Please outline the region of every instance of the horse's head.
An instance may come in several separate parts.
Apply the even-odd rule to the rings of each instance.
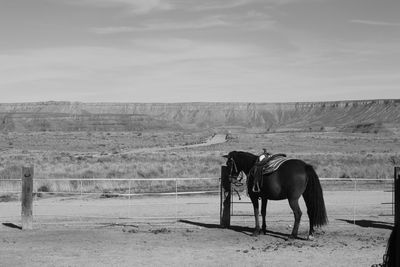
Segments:
[[[237,178],[242,170],[238,168],[236,161],[237,161],[236,152],[237,151],[231,151],[226,155],[222,156],[227,159],[226,164],[229,172],[229,176],[232,178]]]
[[[226,165],[227,165],[229,173],[231,177],[237,177],[242,170],[246,175],[247,175],[250,170],[256,162],[257,156],[247,152],[239,151],[231,151],[226,155],[222,156],[227,159]]]

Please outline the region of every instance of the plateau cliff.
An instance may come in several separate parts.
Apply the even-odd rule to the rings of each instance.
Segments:
[[[0,131],[129,131],[153,129],[186,129],[225,128],[258,128],[268,130],[323,130],[331,128],[348,131],[366,130],[370,128],[377,132],[382,128],[400,128],[400,100],[364,100],[362,101],[308,102],[290,103],[151,103],[97,103],[63,102],[9,103],[0,104]]]

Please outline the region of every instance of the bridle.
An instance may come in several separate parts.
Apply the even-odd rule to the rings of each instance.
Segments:
[[[234,173],[239,173],[237,167],[235,160],[231,157],[229,160],[234,164],[231,164],[230,172],[229,174],[229,178],[235,178],[232,174],[234,170],[236,172]]]
[[[243,184],[243,182],[241,182],[243,178],[243,175],[239,180],[237,179],[240,173],[238,170],[235,160],[231,157],[228,159],[232,162],[229,174],[228,176],[230,183],[236,187],[241,187]],[[241,197],[239,192],[236,188],[232,188],[234,191],[235,192],[237,193],[239,200],[241,200]],[[236,176],[233,175],[233,171],[235,171],[235,175],[237,172],[237,176]]]
[[[240,181],[243,179],[243,175],[238,181],[237,177],[239,176],[240,172],[238,170],[237,165],[234,159],[231,157],[229,160],[232,162],[229,175],[228,177],[229,177],[230,182],[236,186],[241,186],[244,184]],[[238,174],[237,176],[234,176],[233,173]],[[233,172],[234,171],[236,172]]]

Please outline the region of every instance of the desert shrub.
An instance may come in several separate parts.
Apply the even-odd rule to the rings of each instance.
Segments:
[[[124,177],[124,174],[126,173],[116,170],[112,170],[106,174],[106,178],[120,178]]]
[[[0,195],[0,202],[7,202],[14,201],[18,200],[18,195],[16,194],[4,194]]]
[[[47,185],[42,185],[36,190],[39,192],[50,192],[51,191],[49,186]]]
[[[45,192],[49,192],[51,191],[50,189],[47,185],[42,185],[38,187],[37,190],[36,196],[38,197],[42,197],[44,195],[41,193]]]
[[[132,158],[127,154],[121,154],[121,158],[125,160],[129,160]]]
[[[83,178],[94,178],[96,174],[94,171],[90,170],[87,170],[83,172],[80,177]]]
[[[102,163],[113,162],[113,158],[108,156],[106,156],[108,157],[104,156],[99,158],[98,157],[97,162]]]
[[[0,171],[0,179],[17,179],[21,178],[21,166],[13,165],[8,167],[7,167],[1,170]]]
[[[350,174],[349,176],[348,174],[344,172],[338,177],[341,178],[350,178]]]
[[[389,158],[389,162],[394,166],[400,165],[400,156],[390,156]]]
[[[155,178],[160,177],[159,171],[156,169],[151,169],[149,170],[139,170],[137,171],[138,177],[143,178]]]
[[[79,185],[79,181],[75,180],[70,180],[72,181],[69,181],[70,186],[71,186],[70,188],[72,191],[77,190]]]

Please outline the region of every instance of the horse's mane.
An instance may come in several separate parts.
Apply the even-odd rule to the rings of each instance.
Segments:
[[[242,151],[232,151],[228,154],[233,157],[236,163],[242,170],[246,172],[246,175],[254,165],[258,156],[248,152]]]
[[[254,158],[258,156],[256,155],[255,155],[249,152],[241,151],[232,151],[228,154],[233,155],[234,155],[234,154],[241,157],[245,157]]]

